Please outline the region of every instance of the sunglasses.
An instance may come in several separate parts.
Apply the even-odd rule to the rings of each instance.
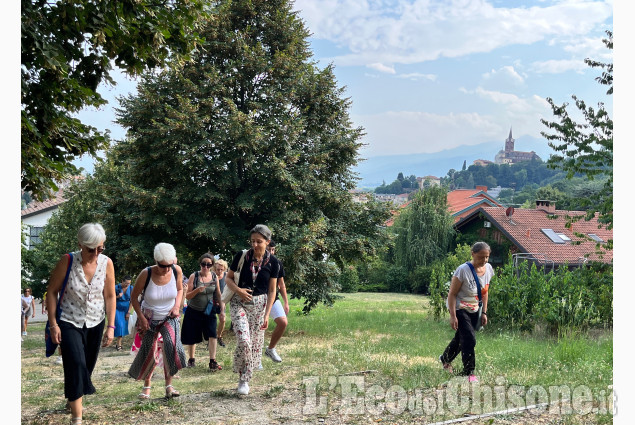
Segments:
[[[102,247],[90,248],[86,248],[87,252],[91,254],[93,254],[96,252],[100,253],[104,251],[105,250],[105,246],[100,246]]]
[[[168,268],[172,266],[172,264],[168,264],[166,265],[159,263],[156,264],[161,268]]]
[[[204,262],[200,263],[200,266],[206,268],[204,267],[208,268],[211,268],[213,265],[213,263],[207,263]]]

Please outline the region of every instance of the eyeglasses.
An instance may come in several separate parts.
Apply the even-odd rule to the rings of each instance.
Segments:
[[[169,264],[165,265],[157,262],[157,265],[161,268],[168,268],[172,266],[172,264]]]
[[[104,251],[105,250],[105,246],[99,246],[101,247],[91,248],[86,247],[87,252],[91,254],[93,254],[96,252],[100,253]]]
[[[201,267],[211,268],[213,265],[213,263],[206,263],[202,262],[201,264],[200,262]]]

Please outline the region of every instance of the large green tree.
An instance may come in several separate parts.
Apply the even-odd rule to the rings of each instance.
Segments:
[[[613,215],[613,122],[603,103],[599,103],[597,109],[589,106],[582,100],[573,95],[575,106],[584,118],[584,122],[580,123],[575,121],[567,110],[568,104],[558,105],[551,98],[547,99],[557,120],[552,122],[541,118],[542,123],[552,131],[542,133],[556,153],[549,158],[548,163],[551,167],[564,170],[571,179],[577,172],[592,180],[599,176],[606,177],[602,191],[593,194],[585,202],[588,211],[587,218],[592,217],[597,211],[600,215],[599,221],[612,229]],[[589,59],[584,60],[589,66],[603,69],[601,76],[595,79],[601,84],[608,86],[607,95],[613,95],[613,64],[599,62]],[[608,38],[603,40],[608,49],[613,50],[613,32],[607,31]]]
[[[159,68],[171,62],[187,59],[199,39],[196,33],[196,21],[203,10],[204,0],[137,1],[133,0],[85,0],[73,1],[21,0],[21,172],[22,188],[40,199],[57,189],[56,182],[78,172],[71,161],[82,154],[94,155],[108,144],[109,136],[75,118],[75,114],[86,107],[98,107],[106,103],[97,91],[99,83],[115,84],[111,76],[113,65],[134,76],[147,69]]]
[[[445,257],[449,250],[454,233],[453,226],[453,219],[448,211],[446,188],[434,186],[425,190],[417,192],[408,206],[404,208],[395,221],[392,229],[395,234],[394,260],[396,264],[405,267],[408,271],[412,271],[418,266],[428,266],[434,261]]]
[[[355,204],[348,192],[357,181],[351,167],[357,163],[363,129],[353,127],[348,114],[351,103],[335,80],[332,67],[318,68],[307,45],[308,31],[287,0],[220,1],[200,31],[205,43],[181,69],[145,75],[137,94],[122,99],[117,121],[128,129],[128,138],[110,149],[107,163],[95,174],[101,185],[103,222],[114,239],[107,246],[115,250],[118,264],[144,266],[154,243],[165,241],[176,245],[179,262],[187,263],[209,249],[230,261],[233,253],[247,246],[248,230],[259,222],[271,226],[288,274],[289,291],[296,297],[306,297],[305,311],[321,301],[331,302],[334,279],[345,262],[373,252],[382,242],[382,224],[390,214],[379,203]]]

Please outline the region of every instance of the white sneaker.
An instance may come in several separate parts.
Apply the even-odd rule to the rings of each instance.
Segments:
[[[25,331],[23,331],[22,334],[23,336],[27,336],[27,332]]]
[[[57,360],[56,358],[55,364],[59,364],[59,365],[63,364],[63,360],[61,356],[58,356]]]
[[[268,349],[270,348],[266,348],[265,353],[268,357],[269,357],[275,362],[282,362],[282,360],[280,356],[279,356],[274,348]]]
[[[256,370],[260,371],[264,369],[262,365],[262,363],[260,363]]]
[[[249,391],[249,386],[247,382],[243,381],[239,381],[239,384],[237,389],[237,393],[240,395],[248,395]]]

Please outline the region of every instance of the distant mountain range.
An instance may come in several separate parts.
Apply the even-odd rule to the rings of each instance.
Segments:
[[[482,159],[494,161],[495,156],[504,146],[504,141],[497,141],[468,146],[463,146],[429,154],[388,155],[368,158],[360,162],[354,169],[360,179],[357,185],[358,189],[373,189],[383,183],[390,184],[397,178],[398,173],[402,172],[405,177],[412,175],[419,177],[430,176],[445,177],[450,169],[461,170],[465,160],[467,168],[477,159]],[[535,151],[544,162],[554,152],[548,145],[546,140],[525,136],[515,140],[515,151]]]

